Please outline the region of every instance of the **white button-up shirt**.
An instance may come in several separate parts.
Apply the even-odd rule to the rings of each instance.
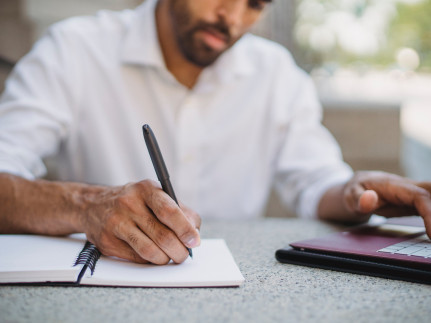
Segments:
[[[57,179],[108,185],[119,185],[148,178],[157,180],[142,134],[142,125],[148,123],[154,131],[165,159],[178,199],[196,210],[202,217],[235,218],[255,217],[263,212],[271,187],[276,184],[283,201],[301,215],[314,217],[320,197],[330,186],[347,180],[351,175],[351,169],[342,162],[339,148],[333,138],[321,124],[321,110],[310,78],[296,66],[287,50],[272,42],[252,35],[246,35],[201,74],[192,91],[180,84],[166,68],[157,38],[154,12],[156,0],[149,0],[135,10],[116,12],[103,11],[94,17],[77,17],[54,25],[17,66],[8,81],[0,103],[0,170],[32,179],[46,175],[45,159],[49,157],[56,168]]]

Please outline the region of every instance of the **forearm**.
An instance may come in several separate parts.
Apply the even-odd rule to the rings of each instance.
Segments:
[[[30,233],[52,235],[64,235],[76,232],[84,232],[86,212],[92,199],[96,193],[100,191],[99,187],[76,183],[56,182],[41,180],[30,181],[17,176],[4,173],[0,173],[0,233]]]
[[[322,197],[319,203],[318,210],[318,217],[323,220],[326,220],[344,222],[359,223],[367,221],[371,215],[365,214],[360,214],[356,212],[349,210],[346,204],[346,184],[339,184],[329,189]]]
[[[166,194],[157,183],[147,180],[116,187],[87,185],[78,183],[56,182],[40,180],[30,181],[10,174],[0,173],[0,233],[29,233],[49,235],[65,235],[77,232],[84,232],[90,242],[94,243],[103,254],[123,258],[137,262],[150,262],[158,264],[165,264],[172,260],[178,263],[182,262],[189,256],[186,247],[191,248],[198,246],[201,241],[197,230],[200,226],[200,219],[197,213],[188,208],[180,209],[175,201]]]

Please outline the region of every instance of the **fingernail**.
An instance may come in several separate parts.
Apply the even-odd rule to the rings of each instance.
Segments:
[[[193,237],[188,240],[187,239],[186,245],[187,247],[192,248],[196,247],[200,245],[200,239],[198,235],[198,237],[199,238]]]

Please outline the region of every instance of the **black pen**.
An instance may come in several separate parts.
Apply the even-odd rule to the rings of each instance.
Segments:
[[[142,128],[143,128],[143,134],[146,144],[150,156],[155,170],[159,181],[161,184],[163,191],[166,193],[179,205],[169,178],[169,174],[164,161],[158,144],[154,134],[149,125],[145,124]],[[193,258],[192,249],[187,247],[187,249],[191,258]]]

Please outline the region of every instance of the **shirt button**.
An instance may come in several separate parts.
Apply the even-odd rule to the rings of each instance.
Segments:
[[[183,106],[187,106],[186,107],[191,105],[193,101],[191,97],[187,97],[183,102]]]

